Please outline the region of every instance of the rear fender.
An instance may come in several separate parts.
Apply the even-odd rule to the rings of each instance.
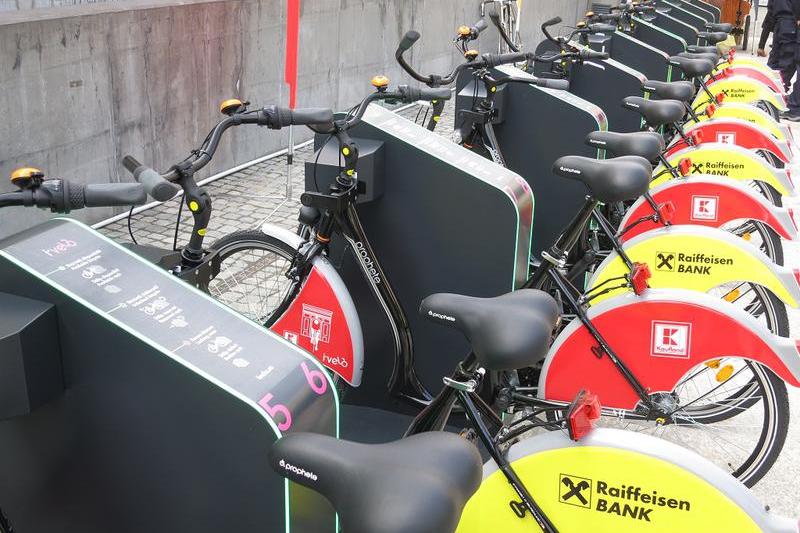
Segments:
[[[691,176],[686,179],[672,179],[649,191],[657,204],[670,202],[675,208],[672,220],[673,225],[693,224],[714,227],[719,227],[735,220],[752,220],[764,223],[784,239],[791,240],[798,240],[798,230],[790,209],[775,206],[753,190],[737,182],[723,178],[708,176]],[[619,227],[624,228],[636,221],[651,215],[653,211],[650,205],[644,198],[640,198],[629,208]],[[645,232],[664,227],[661,223],[649,220],[637,224],[618,237],[624,242]]]
[[[699,115],[698,117],[701,122],[723,118],[735,118],[751,122],[765,129],[778,139],[787,142],[792,139],[788,128],[785,124],[781,124],[773,119],[768,113],[752,105],[734,102],[727,102],[717,106],[712,118],[705,115]],[[688,123],[691,124],[695,122],[691,118]]]
[[[732,282],[748,282],[766,287],[787,305],[796,308],[800,305],[800,289],[796,271],[777,265],[763,252],[740,237],[716,228],[689,225],[663,227],[644,233],[625,242],[621,248],[632,261],[649,264],[651,276],[648,282],[650,287],[686,289],[705,293],[715,287]],[[612,252],[598,267],[587,283],[587,289],[599,286],[607,281],[627,274],[629,270],[617,252]],[[595,304],[611,296],[629,290],[622,288],[597,297],[591,301]],[[612,280],[608,286],[618,285]]]
[[[608,299],[588,309],[588,317],[616,353],[650,393],[672,391],[680,380],[693,368],[706,361],[726,357],[739,357],[764,364],[789,384],[800,387],[800,355],[795,340],[773,335],[753,317],[732,304],[705,294],[678,289],[649,289],[640,296],[630,293]],[[598,395],[604,407],[632,410],[640,399],[607,356],[597,357],[592,351],[598,344],[578,320],[574,320],[559,333],[546,358],[540,377],[538,393],[541,398],[559,401],[571,401],[581,389],[587,389]]]
[[[336,270],[324,256],[318,256],[313,259],[311,271],[305,280],[297,296],[280,318],[271,326],[271,330],[303,348],[316,358],[325,366],[356,388],[361,384],[364,364],[364,350],[362,329],[355,305],[343,281]],[[284,242],[293,248],[299,248],[304,242],[298,235],[272,224],[264,224],[261,231]]]
[[[764,72],[763,70],[740,64],[738,65],[734,64],[723,70],[715,74],[716,80],[717,81],[733,76],[741,76],[755,81],[762,84],[777,95],[785,105],[785,94],[783,84],[781,80],[775,78],[771,75]],[[707,78],[707,82],[711,82],[709,87],[713,86],[715,81]]]
[[[635,432],[598,427],[588,436],[575,443],[562,432],[547,432],[519,441],[508,450],[507,456],[515,472],[530,492],[541,496],[536,501],[561,532],[617,533],[621,532],[673,533],[678,532],[797,533],[796,521],[768,513],[752,492],[730,475],[691,451],[663,439]],[[464,510],[457,533],[482,533],[488,531],[501,531],[505,533],[526,533],[531,531],[531,520],[518,518],[508,503],[520,500],[493,460],[484,465],[483,482]]]
[[[740,181],[762,181],[769,184],[784,196],[795,196],[794,187],[788,173],[785,169],[778,169],[773,167],[755,153],[736,145],[720,143],[706,143],[695,147],[688,147],[674,153],[667,160],[673,166],[677,166],[681,159],[688,158],[692,164],[689,175],[708,175],[721,176]],[[651,187],[659,185],[672,178],[671,174],[667,172],[651,181]],[[663,165],[659,165],[654,171],[654,176],[664,170]]]
[[[725,95],[723,103],[726,101],[740,103],[753,104],[761,100],[768,102],[780,111],[788,110],[782,96],[777,94],[764,84],[747,76],[733,75],[712,82],[708,84],[709,91],[715,95],[721,93]],[[691,107],[703,109],[711,101],[711,97],[704,91],[699,91]]]
[[[780,82],[782,79],[779,71],[771,69],[766,65],[755,58],[746,56],[734,57],[732,64],[727,62],[721,64],[720,67],[725,68],[732,66],[741,66],[743,67],[757,69],[761,71],[766,75]]]
[[[750,150],[763,150],[769,152],[786,164],[791,163],[792,153],[787,142],[776,137],[767,129],[745,120],[732,118],[713,119],[693,124],[684,130],[687,136],[697,134],[696,138],[700,139],[699,144],[711,143],[734,144]],[[674,143],[667,149],[665,154],[668,159],[676,152],[687,147],[681,138],[677,136]]]

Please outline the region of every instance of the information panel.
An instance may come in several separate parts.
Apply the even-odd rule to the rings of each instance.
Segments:
[[[109,428],[118,424],[121,432],[151,432],[155,440],[185,423],[184,432],[175,431],[177,440],[214,420],[242,443],[242,453],[251,447],[257,459],[250,473],[257,487],[259,475],[264,477],[260,492],[269,486],[280,487],[278,493],[234,494],[231,500],[252,501],[255,496],[273,508],[265,531],[290,530],[288,487],[264,466],[270,442],[290,430],[338,434],[338,404],[334,385],[318,362],[297,347],[238,314],[185,283],[83,225],[69,219],[56,219],[0,243],[0,291],[55,302],[59,316],[64,364],[66,388],[65,397],[54,403],[74,402],[63,411],[53,405],[44,423],[53,425],[53,439],[60,440],[59,425],[70,419],[79,423],[105,416],[110,407],[119,407],[118,417],[132,416],[127,423],[109,420]],[[81,445],[89,450],[98,446],[97,469],[116,468],[139,454],[138,448],[104,458],[97,441],[110,436],[80,435]],[[248,468],[233,456],[216,464],[194,465],[201,472],[190,475],[204,479],[204,468],[212,479],[220,474],[214,470],[229,461],[227,468]],[[322,503],[320,515],[328,517],[312,526],[306,521],[302,531],[333,531],[335,521],[328,505]],[[113,397],[129,387],[148,397],[137,413],[136,401],[115,406]],[[0,423],[0,441],[25,436],[25,424]],[[192,466],[181,455],[152,458],[176,469]],[[77,393],[87,383],[109,395],[107,400],[97,393],[90,400]],[[148,402],[177,417],[167,421],[149,415]],[[215,442],[208,449],[208,453],[222,454],[233,443]],[[307,506],[315,505],[312,496],[292,490]],[[197,408],[179,418],[185,408],[175,403],[190,402]],[[184,530],[206,531],[202,525],[191,522]],[[2,448],[4,458],[13,461],[13,449]],[[163,444],[175,453],[181,446],[174,441]],[[38,531],[22,521],[19,530]],[[300,510],[306,515],[313,514],[313,507]],[[260,514],[243,508],[239,514]],[[127,531],[122,523],[114,531]],[[191,444],[202,449],[206,443]],[[80,461],[80,456],[63,459]],[[0,501],[6,501],[0,487]],[[218,417],[226,412],[224,423]],[[15,515],[13,506],[6,512]],[[167,507],[158,513],[169,514]]]

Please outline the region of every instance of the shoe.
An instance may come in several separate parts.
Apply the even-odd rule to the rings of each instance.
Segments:
[[[781,119],[791,122],[800,122],[800,111],[795,111],[797,112],[787,112],[781,115]]]

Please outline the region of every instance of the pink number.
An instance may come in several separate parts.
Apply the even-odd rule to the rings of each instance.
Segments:
[[[292,426],[292,418],[289,410],[284,404],[277,404],[272,407],[269,403],[273,397],[272,393],[269,393],[261,399],[258,403],[276,422],[280,431],[286,431]],[[279,413],[285,421],[277,423],[276,417]]]
[[[316,370],[310,370],[308,366],[305,362],[301,362],[301,367],[304,373],[308,383],[311,388],[316,394],[321,395],[325,393],[328,385],[327,380],[322,371]]]

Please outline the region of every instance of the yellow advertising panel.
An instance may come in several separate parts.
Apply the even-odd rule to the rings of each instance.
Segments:
[[[781,141],[787,141],[786,136],[776,121],[769,115],[762,110],[748,104],[724,103],[718,106],[711,118],[704,115],[699,116],[700,121],[716,118],[735,118],[745,120],[765,129]],[[693,123],[692,118],[688,123]]]
[[[690,150],[683,150],[674,154],[669,161],[672,166],[677,166],[681,159],[690,158],[692,165],[688,174],[700,174],[727,177],[739,181],[751,181],[756,180],[766,182],[776,189],[782,196],[789,196],[793,194],[784,182],[776,177],[775,173],[764,160],[746,150],[737,150],[729,145],[723,145],[718,148],[711,145],[701,145],[700,147]],[[670,173],[665,173],[651,181],[651,188],[661,185],[673,177]],[[657,171],[664,167],[658,167]]]
[[[766,287],[785,303],[793,307],[798,307],[798,285],[789,271],[777,266],[765,255],[738,237],[712,228],[682,228],[676,227],[663,230],[654,230],[633,239],[624,245],[624,251],[633,262],[647,263],[652,276],[649,281],[650,288],[679,288],[703,292],[727,283],[745,281]],[[595,287],[612,278],[617,278],[628,274],[628,269],[618,254],[614,253],[601,263],[589,282],[587,288]],[[593,304],[629,289],[621,288],[599,296],[592,300]],[[620,285],[618,281],[611,281],[608,286]],[[718,233],[719,237],[713,237],[710,233]]]
[[[783,111],[787,109],[785,105],[781,100],[774,92],[761,82],[745,76],[732,76],[715,82],[708,88],[715,96],[720,93],[724,94],[723,107],[725,102],[754,103],[760,100],[768,102],[774,106],[778,110]],[[712,98],[703,91],[699,91],[692,105],[693,108],[707,104]]]
[[[668,462],[638,453],[600,446],[584,446],[550,450],[529,455],[513,462],[512,466],[544,512],[562,533],[637,533],[757,533],[761,531],[749,515],[716,488],[697,476]],[[521,517],[520,499],[499,470],[485,479],[465,508],[457,533],[528,533],[540,531],[529,512]]]

